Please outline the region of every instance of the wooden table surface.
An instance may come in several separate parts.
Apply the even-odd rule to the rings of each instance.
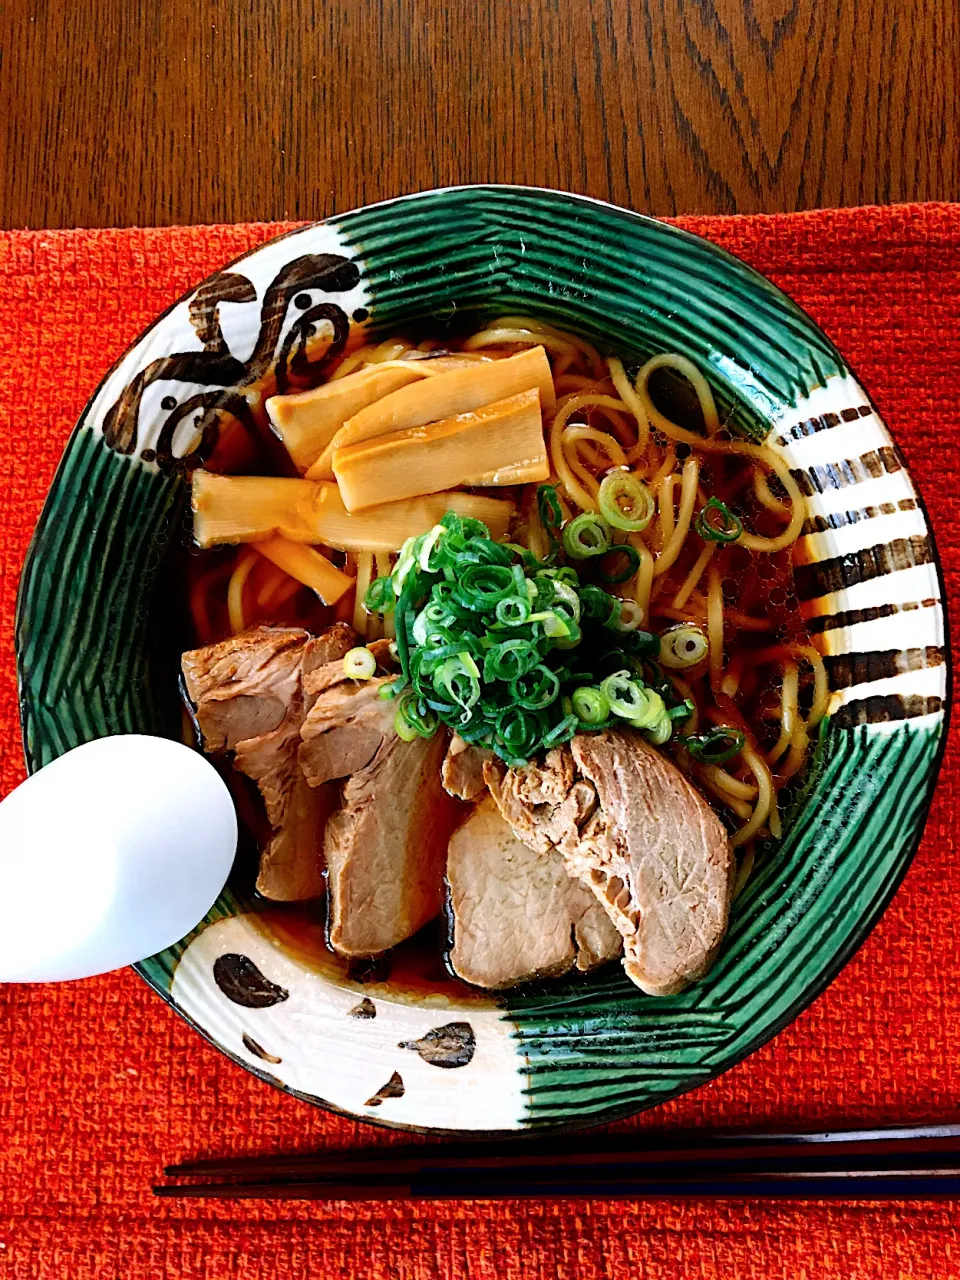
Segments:
[[[957,0],[474,0],[0,0],[0,227],[124,225],[313,218],[393,195],[439,185],[493,181],[547,185],[583,192],[652,213],[783,211],[822,206],[960,197],[960,7]]]

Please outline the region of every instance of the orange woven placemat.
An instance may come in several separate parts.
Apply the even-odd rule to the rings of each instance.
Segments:
[[[960,1215],[954,1205],[758,1204],[606,1204],[599,1202],[363,1205],[157,1203],[148,1192],[163,1163],[199,1153],[249,1152],[395,1141],[399,1136],[326,1114],[255,1081],[198,1037],[130,971],[67,986],[0,986],[0,1277],[18,1280],[300,1280],[305,1277],[375,1277],[379,1280],[543,1280],[547,1277],[716,1277],[764,1280],[960,1276]],[[770,1045],[711,1085],[624,1125],[782,1125],[897,1121],[960,1116],[960,877],[957,866],[960,771],[954,742],[917,860],[879,928],[826,994]],[[240,226],[155,230],[6,233],[0,240],[0,794],[23,777],[11,635],[16,584],[28,540],[68,432],[107,366],[157,313],[214,268],[286,227]],[[927,205],[763,217],[680,220],[758,266],[812,313],[857,370],[902,447],[929,505],[953,605],[960,582],[960,457],[954,441],[960,382],[960,206]]]

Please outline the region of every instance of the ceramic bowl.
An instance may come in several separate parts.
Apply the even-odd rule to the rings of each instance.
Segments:
[[[711,1079],[769,1039],[822,991],[874,926],[911,861],[941,759],[948,677],[941,589],[931,531],[903,460],[864,390],[825,335],[777,288],[733,257],[680,229],[597,202],[543,189],[476,187],[423,193],[350,213],[270,241],[210,278],[159,318],[112,368],[81,417],[51,489],[23,572],[17,634],[25,748],[31,770],[84,740],[118,732],[181,733],[171,626],[179,602],[163,571],[184,533],[184,439],[215,438],[221,414],[241,411],[246,389],[273,370],[281,389],[308,361],[309,336],[321,321],[331,321],[338,341],[357,325],[374,335],[420,326],[434,334],[471,316],[532,312],[636,361],[664,349],[688,355],[704,370],[723,413],[769,433],[805,493],[809,512],[797,554],[796,590],[828,669],[832,694],[814,760],[777,850],[766,859],[737,902],[722,954],[706,979],[675,998],[646,998],[614,966],[590,976],[520,989],[493,1001],[439,980],[413,982],[328,964],[290,933],[287,916],[256,903],[237,881],[191,935],[138,967],[143,977],[205,1036],[253,1073],[298,1096],[368,1120],[420,1129],[483,1133],[585,1125],[646,1108]]]

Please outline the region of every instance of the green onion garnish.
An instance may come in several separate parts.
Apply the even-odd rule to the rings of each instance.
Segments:
[[[611,711],[626,719],[631,720],[641,715],[646,710],[647,698],[642,685],[632,679],[630,673],[624,670],[615,673],[604,680],[599,688],[607,700]]]
[[[731,512],[725,504],[715,497],[710,497],[694,520],[695,529],[704,540],[724,544],[736,542],[743,532],[743,525],[739,518]]]
[[[598,502],[601,513],[609,525],[622,530],[638,532],[647,528],[651,522],[655,513],[654,499],[647,488],[638,480],[625,471],[614,471],[603,479],[599,489]]]
[[[367,613],[391,613],[396,605],[392,576],[374,579],[368,588],[363,601],[363,607]]]
[[[614,620],[613,624],[616,630],[623,632],[638,632],[641,625],[644,620],[644,612],[642,608],[637,602],[630,600],[623,600],[620,604],[618,616]]]
[[[602,518],[592,513],[584,512],[567,523],[563,528],[562,541],[563,548],[567,555],[576,560],[581,560],[604,554],[612,546],[609,527]]]
[[[602,690],[585,686],[575,690],[571,697],[571,705],[574,713],[584,724],[592,726],[601,724],[609,718],[611,708],[608,700]]]
[[[742,750],[745,744],[745,736],[743,732],[730,726],[718,726],[699,734],[686,736],[679,740],[688,750],[693,758],[704,764],[720,765],[730,760]]]
[[[559,539],[560,529],[563,519],[563,515],[555,485],[540,485],[537,490],[537,497],[538,511],[542,525],[549,536],[555,542]]]
[[[395,730],[405,740],[431,736],[443,722],[467,741],[489,747],[511,766],[525,762],[538,752],[568,742],[574,734],[606,727],[614,717],[644,732],[651,741],[664,742],[672,735],[677,697],[653,658],[658,652],[659,638],[639,629],[643,614],[632,601],[623,601],[592,584],[581,585],[576,568],[539,563],[524,548],[492,541],[484,525],[448,513],[436,527],[403,545],[391,576],[372,583],[366,597],[375,612],[395,602],[396,648],[402,675],[383,690],[381,697],[396,697]],[[623,547],[611,548],[609,526],[600,517],[587,512],[566,524],[562,535],[581,560]],[[551,485],[538,498],[547,529],[558,528],[562,509]]]
[[[360,680],[370,679],[376,672],[376,659],[369,649],[359,645],[348,651],[343,660],[343,670],[345,675],[350,678]]]
[[[708,640],[704,630],[692,623],[684,623],[670,629],[660,637],[660,660],[665,667],[675,670],[684,670],[695,666],[708,656],[709,648]]]
[[[667,717],[663,717],[652,727],[646,730],[646,735],[649,741],[654,745],[663,745],[670,739],[672,732],[672,721]]]
[[[529,598],[526,593],[522,596],[509,596],[499,601],[496,607],[496,619],[503,627],[513,627],[522,625],[529,619],[531,611]]]
[[[602,581],[614,585],[622,583],[634,576],[640,566],[641,560],[640,554],[631,544],[618,544],[611,547],[604,557],[605,561],[617,556],[624,556],[627,563],[614,572],[610,572],[602,564],[599,571],[599,575]]]
[[[530,710],[540,710],[545,708],[556,700],[560,690],[560,680],[556,673],[543,664],[541,664],[511,682],[510,692],[520,706]]]

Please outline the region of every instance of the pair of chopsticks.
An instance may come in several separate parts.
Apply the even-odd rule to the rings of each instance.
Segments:
[[[205,1179],[153,1187],[156,1196],[182,1198],[344,1200],[483,1199],[593,1197],[608,1199],[776,1198],[866,1200],[960,1199],[960,1123],[798,1133],[735,1133],[608,1137],[600,1144],[534,1141],[504,1145],[459,1144],[201,1160],[167,1166],[166,1177]]]

